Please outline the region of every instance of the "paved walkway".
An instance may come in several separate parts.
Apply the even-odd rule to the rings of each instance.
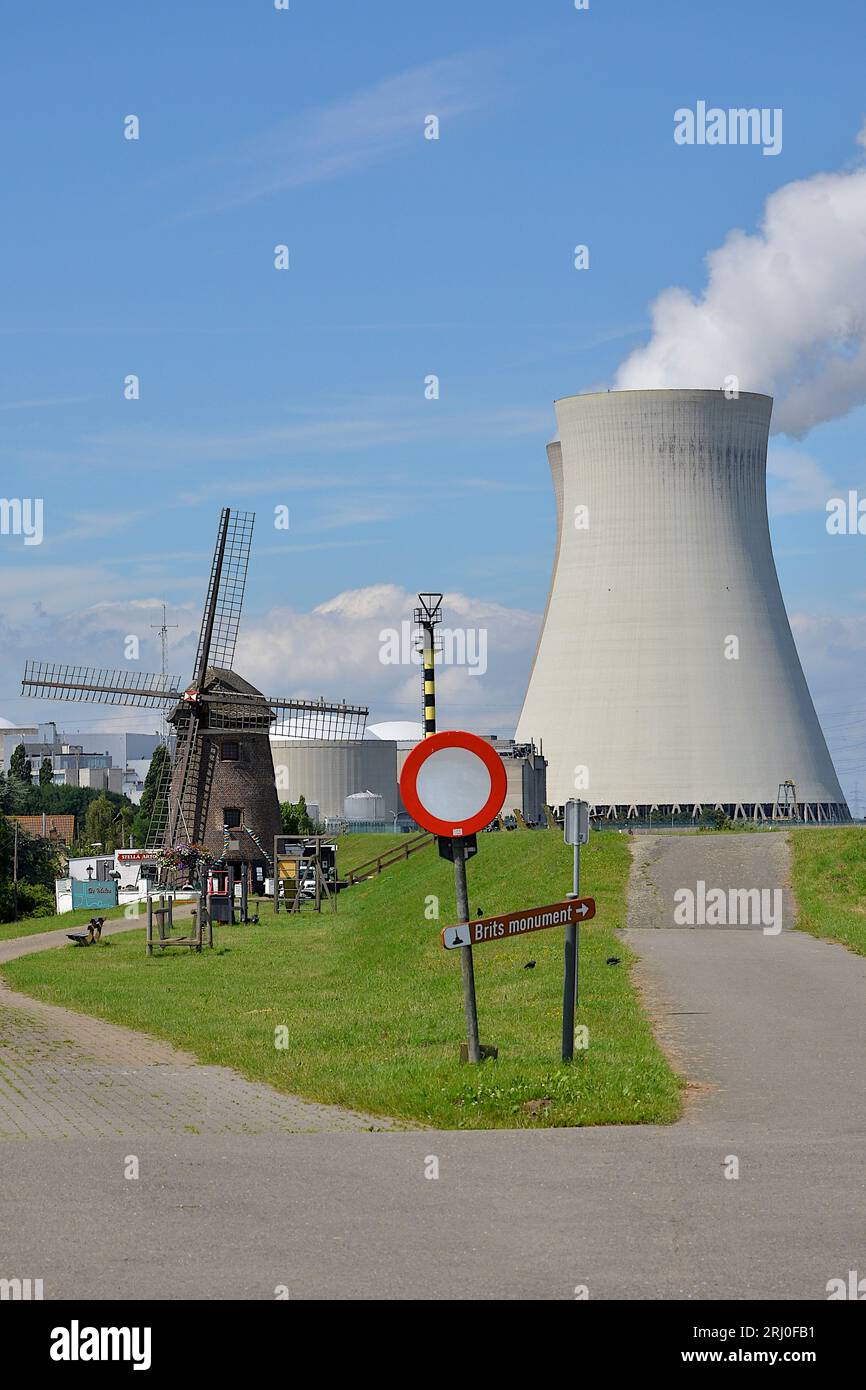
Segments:
[[[265,1085],[249,1082],[229,1068],[201,1065],[194,1056],[142,1033],[15,993],[0,977],[0,1140],[47,1138],[104,1138],[139,1135],[228,1134],[393,1128],[389,1121],[288,1096]],[[69,944],[63,930],[0,942],[0,964],[24,954]],[[120,920],[106,923],[103,935],[140,928],[141,922]]]
[[[633,862],[629,942],[642,960],[635,974],[654,1012],[660,1036],[687,1076],[712,1088],[690,1114],[689,1123],[749,1136],[811,1135],[817,1141],[844,1144],[853,1131],[866,1138],[866,958],[794,930],[795,907],[788,879],[788,848],[784,834],[647,837],[636,844]],[[779,890],[782,907],[782,931],[766,933],[761,925],[674,926],[674,894],[685,887],[695,890],[698,877],[708,888]]]
[[[108,1136],[0,1144],[0,1276],[43,1277],[46,1297],[272,1299],[280,1285],[295,1299],[573,1299],[583,1285],[592,1299],[826,1299],[828,1280],[866,1271],[866,959],[788,929],[772,937],[754,928],[671,926],[674,890],[702,880],[710,887],[775,887],[786,894],[787,853],[782,835],[716,836],[640,837],[628,938],[641,959],[636,975],[681,1073],[692,1079],[686,1115],[678,1125],[514,1132],[288,1133],[266,1123],[255,1133],[236,1133],[218,1099],[216,1128],[194,1135],[173,1127],[191,1108],[179,1084],[188,1063],[143,1066],[156,1087],[171,1070],[169,1107],[154,1114],[133,1143]],[[125,1159],[131,1151],[140,1159],[140,1180],[125,1179]],[[737,1180],[724,1177],[732,1156],[740,1163]],[[438,1158],[439,1178],[428,1178],[430,1156]]]

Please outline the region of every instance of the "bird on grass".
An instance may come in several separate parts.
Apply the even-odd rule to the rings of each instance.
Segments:
[[[622,959],[612,956],[606,959],[606,964],[613,966],[620,964]]]
[[[524,964],[523,969],[531,969],[535,968],[536,962],[535,960],[530,960]]]

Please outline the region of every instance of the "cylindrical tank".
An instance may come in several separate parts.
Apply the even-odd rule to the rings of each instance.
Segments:
[[[385,801],[381,795],[367,790],[346,796],[344,803],[344,814],[346,819],[351,822],[368,822],[385,821]]]
[[[781,783],[793,779],[798,803],[817,819],[849,817],[801,667],[778,583],[769,537],[765,476],[772,399],[764,395],[702,390],[600,392],[557,401],[559,437],[547,450],[557,500],[557,541],[547,606],[516,737],[543,743],[551,804],[583,796],[601,813],[619,805],[670,808],[714,804],[772,813]]]
[[[307,802],[319,805],[320,819],[344,817],[345,798],[353,793],[371,790],[383,798],[386,819],[391,819],[398,812],[397,747],[395,741],[372,738],[361,740],[296,740],[272,739],[272,746],[278,795],[281,802],[296,802],[302,793]]]

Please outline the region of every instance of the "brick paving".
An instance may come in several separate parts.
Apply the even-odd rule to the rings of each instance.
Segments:
[[[194,1056],[150,1036],[16,993],[0,978],[0,1140],[115,1138],[135,1135],[182,1134],[228,1135],[288,1132],[376,1130],[402,1128],[391,1121],[283,1094],[264,1084],[250,1082],[229,1068],[200,1064]],[[68,944],[63,930],[0,942],[0,964],[19,955]],[[140,922],[106,924],[104,935],[141,926]]]

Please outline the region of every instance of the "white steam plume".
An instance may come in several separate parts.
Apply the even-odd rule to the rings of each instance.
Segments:
[[[866,401],[866,167],[821,174],[785,185],[768,198],[759,232],[751,235],[731,230],[721,247],[707,254],[708,282],[698,299],[682,288],[667,288],[652,304],[653,335],[647,345],[634,351],[620,366],[615,383],[618,389],[693,387],[721,388],[728,376],[736,376],[741,390],[766,392],[776,397],[772,429],[797,437],[817,424],[843,415]],[[866,125],[857,140],[866,149]]]

